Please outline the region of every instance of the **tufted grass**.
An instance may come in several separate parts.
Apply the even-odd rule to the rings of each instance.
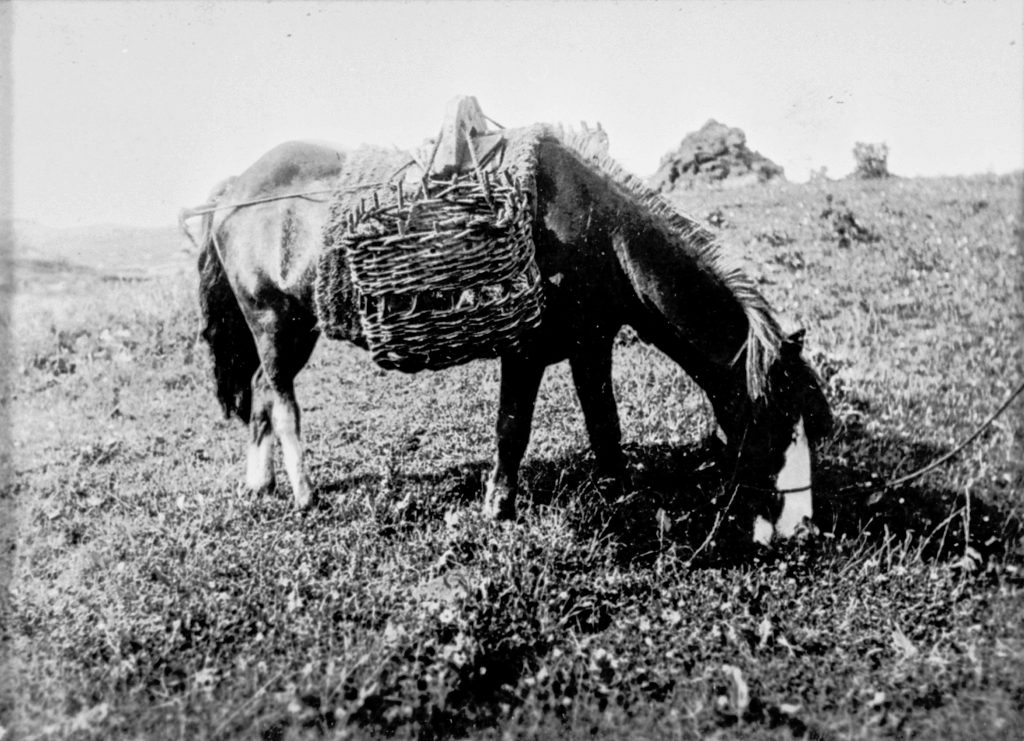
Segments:
[[[848,484],[891,478],[922,467],[970,433],[1023,376],[1020,177],[830,182],[684,194],[677,205],[716,224],[791,327],[808,327],[808,351],[826,380],[838,427],[822,448],[817,539],[758,551],[741,542],[742,510],[728,510],[708,406],[697,388],[672,364],[625,333],[616,349],[615,381],[633,480],[628,497],[612,502],[600,497],[567,368],[551,368],[544,382],[524,474],[526,492],[516,524],[490,524],[475,512],[491,448],[499,376],[493,362],[410,376],[382,372],[354,348],[323,343],[299,381],[306,446],[323,505],[306,516],[291,512],[287,483],[274,496],[255,500],[237,493],[245,434],[214,405],[205,350],[197,344],[192,275],[124,283],[69,271],[62,293],[48,290],[52,276],[27,284],[15,304],[12,411],[16,475],[4,499],[18,526],[14,576],[2,617],[6,665],[0,680],[0,722],[10,738],[138,739],[475,738],[1013,738],[1024,725],[1024,577],[1020,529],[1024,475],[1020,403],[952,463],[888,493],[834,494]]]

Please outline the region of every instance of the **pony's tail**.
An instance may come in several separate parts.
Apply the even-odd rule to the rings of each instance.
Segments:
[[[210,348],[217,396],[226,418],[236,416],[245,423],[249,421],[252,401],[251,382],[260,362],[252,335],[228,279],[218,248],[214,226],[213,213],[204,213],[203,217],[198,261],[199,283],[199,302],[202,321],[201,335]]]

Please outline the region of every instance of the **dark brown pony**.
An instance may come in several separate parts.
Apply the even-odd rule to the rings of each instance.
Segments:
[[[539,146],[534,232],[537,262],[545,283],[545,308],[540,325],[525,336],[517,350],[501,357],[501,383],[495,463],[487,483],[484,510],[496,518],[513,516],[520,464],[528,442],[536,396],[546,366],[568,359],[601,475],[621,479],[624,473],[617,408],[612,388],[612,345],[624,324],[676,361],[707,393],[735,464],[736,481],[764,492],[754,536],[761,541],[793,534],[810,514],[811,445],[828,432],[832,416],[815,374],[801,357],[802,335],[785,337],[765,300],[742,273],[727,267],[711,233],[675,211],[608,159],[588,153],[554,130]],[[225,412],[247,422],[251,431],[245,485],[261,492],[274,487],[273,440],[278,437],[296,505],[305,508],[314,500],[304,468],[293,379],[307,361],[319,334],[313,299],[314,274],[329,206],[326,193],[340,182],[374,184],[386,179],[385,171],[353,174],[346,166],[351,154],[320,145],[292,142],[276,147],[236,178],[222,185],[208,206],[187,213],[203,213],[199,263],[203,335],[212,350],[218,397]],[[350,342],[365,347],[353,305]],[[800,491],[771,495],[773,487]]]

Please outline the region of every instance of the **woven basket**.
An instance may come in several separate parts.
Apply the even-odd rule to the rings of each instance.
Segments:
[[[329,336],[344,336],[350,320],[345,311],[355,300],[363,333],[376,363],[385,368],[409,372],[445,368],[477,358],[494,357],[514,348],[525,331],[540,324],[543,290],[535,260],[532,228],[535,198],[534,178],[536,146],[528,132],[509,140],[499,164],[443,180],[425,177],[417,194],[407,197],[399,184],[374,194],[372,206],[364,204],[335,212],[317,272],[316,299],[321,326]],[[349,299],[346,308],[339,299]]]

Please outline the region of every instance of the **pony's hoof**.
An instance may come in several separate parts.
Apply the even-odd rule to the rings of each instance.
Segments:
[[[599,478],[594,482],[597,493],[606,503],[617,504],[627,501],[630,497],[628,487],[626,486],[624,477],[616,475],[607,475]]]
[[[312,489],[308,488],[303,491],[296,492],[295,497],[295,509],[301,512],[307,512],[316,506],[316,494]]]
[[[494,520],[511,520],[515,518],[515,494],[508,487],[488,482],[486,489],[482,510],[485,517]]]
[[[272,497],[276,492],[277,487],[275,480],[271,479],[268,483],[257,484],[253,484],[247,481],[243,481],[239,482],[237,489],[240,496],[245,499],[252,500],[257,500]]]
[[[296,490],[294,496],[294,506],[296,510],[304,512],[312,509],[317,504],[317,498],[313,489],[307,483]]]

